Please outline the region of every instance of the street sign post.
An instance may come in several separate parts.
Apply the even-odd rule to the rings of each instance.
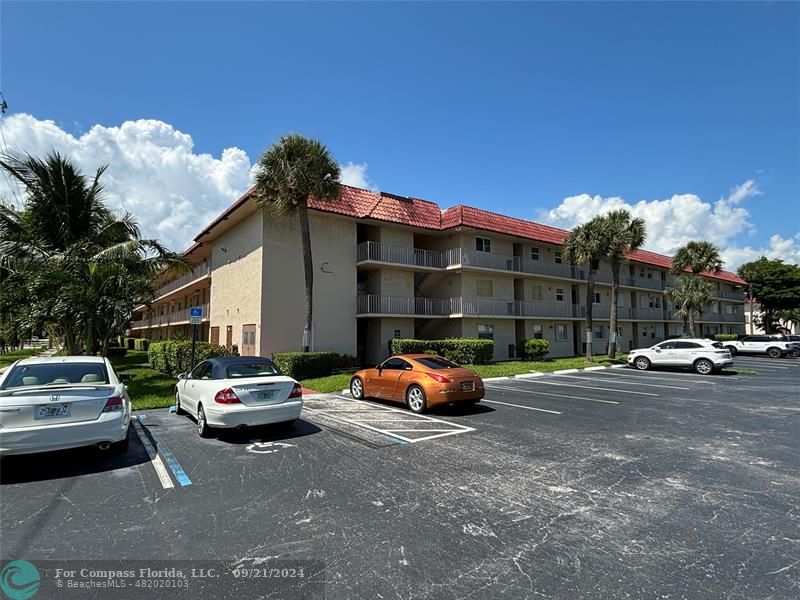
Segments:
[[[197,330],[197,325],[201,324],[203,315],[203,311],[202,307],[190,307],[189,310],[190,323],[192,326],[192,340],[190,364],[190,371],[194,369],[196,352]]]

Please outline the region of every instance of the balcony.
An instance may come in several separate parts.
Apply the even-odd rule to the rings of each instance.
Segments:
[[[156,298],[161,298],[193,282],[204,278],[210,275],[210,266],[208,262],[204,262],[194,267],[192,271],[174,279],[160,287],[156,291]]]
[[[714,296],[721,299],[730,300],[740,302],[744,302],[744,292],[740,290],[734,291],[718,290],[714,290]]]
[[[369,295],[358,295],[357,300],[357,314],[401,315],[435,317],[483,316],[512,317],[567,318],[580,318],[581,307],[564,303],[531,302],[489,298],[472,298],[462,297],[440,298],[408,297]]]
[[[364,242],[357,245],[357,262],[371,261],[427,268],[443,269],[447,267],[445,252],[397,246],[375,242]]]
[[[357,245],[356,262],[377,262],[430,269],[446,269],[471,267],[583,281],[588,278],[588,271],[585,267],[534,260],[525,257],[481,252],[456,248],[442,251],[403,247],[375,242],[364,242]],[[661,290],[663,282],[659,279],[651,279],[635,276],[622,275],[619,282],[622,286]],[[598,283],[611,284],[613,279],[611,271],[603,270],[597,272],[596,279]]]
[[[151,317],[135,321],[131,321],[130,326],[131,330],[182,324],[187,324],[189,321],[189,308],[175,311],[160,315],[152,315]],[[203,309],[203,321],[209,321],[209,304],[200,305]]]

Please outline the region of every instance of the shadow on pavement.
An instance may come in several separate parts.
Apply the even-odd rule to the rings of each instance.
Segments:
[[[147,462],[149,458],[146,451],[131,426],[128,434],[130,443],[128,449],[124,451],[109,450],[100,451],[93,447],[85,447],[51,452],[8,456],[3,457],[0,469],[0,485],[60,479],[123,469]]]

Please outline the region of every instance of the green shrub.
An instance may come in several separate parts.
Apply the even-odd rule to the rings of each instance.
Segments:
[[[170,341],[166,342],[154,342],[149,345],[148,354],[148,360],[151,368],[157,371],[175,376],[191,370],[191,351],[192,343],[188,341]],[[206,342],[197,342],[195,350],[195,365],[208,358],[223,356],[229,356],[230,352],[224,347]]]
[[[123,357],[127,355],[127,348],[125,347],[114,346],[110,346],[107,350],[107,358],[116,358]]]
[[[312,378],[325,377],[331,375],[337,360],[337,354],[333,352],[282,352],[273,354],[272,358],[275,363],[284,374],[299,380]]]
[[[717,341],[722,341],[720,342],[729,341],[733,341],[737,340],[738,335],[734,334],[729,334],[721,333],[715,335],[714,338]]]
[[[488,362],[492,359],[494,350],[494,341],[485,339],[452,338],[437,340],[401,339],[391,339],[390,344],[390,354],[404,354],[425,353],[432,351],[459,364],[483,364]]]
[[[126,338],[125,340],[125,344],[128,350],[132,350],[136,349],[135,347],[135,343],[136,339],[134,338]]]
[[[524,339],[517,342],[516,348],[518,356],[525,360],[534,360],[542,358],[549,353],[549,341],[545,339],[535,339]]]
[[[145,338],[134,338],[134,349],[142,351],[148,351],[151,341]]]
[[[333,371],[339,371],[350,370],[358,368],[361,366],[359,359],[355,356],[346,354],[336,353],[333,362]]]

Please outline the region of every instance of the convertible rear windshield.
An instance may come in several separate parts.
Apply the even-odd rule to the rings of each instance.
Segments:
[[[276,376],[281,374],[279,370],[273,363],[254,362],[252,363],[241,363],[233,365],[227,367],[226,373],[228,378],[244,378],[261,377]]]
[[[47,363],[20,365],[13,368],[2,385],[2,389],[48,385],[56,386],[60,385],[83,384],[97,385],[109,383],[108,373],[104,364],[95,362],[89,363],[76,363]]]
[[[460,368],[459,365],[441,357],[431,356],[432,357],[417,358],[417,362],[431,369],[443,369]]]

